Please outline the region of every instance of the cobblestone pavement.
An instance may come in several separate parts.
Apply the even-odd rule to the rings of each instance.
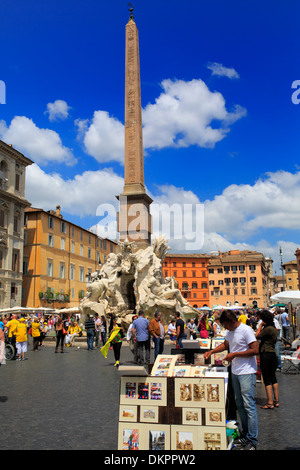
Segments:
[[[0,417],[1,427],[0,450],[117,450],[119,387],[119,374],[117,369],[113,367],[113,351],[110,350],[106,360],[98,350],[88,351],[84,342],[77,343],[75,347],[65,349],[65,353],[54,354],[54,343],[49,342],[37,352],[32,351],[30,345],[26,361],[8,361],[6,365],[0,366]],[[278,373],[280,408],[271,410],[262,410],[259,406],[266,402],[263,384],[257,383],[256,392],[259,423],[259,450],[300,450],[300,436],[299,421],[300,415],[300,375]],[[121,353],[121,363],[131,363],[132,355],[127,344],[123,343]],[[167,343],[164,353],[170,353],[171,345]],[[153,349],[151,353],[153,359]]]

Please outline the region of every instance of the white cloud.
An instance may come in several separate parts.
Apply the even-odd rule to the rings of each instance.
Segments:
[[[194,145],[201,147],[213,148],[217,142],[221,141],[228,133],[232,124],[246,115],[246,110],[237,104],[232,111],[227,111],[225,100],[220,92],[211,92],[201,79],[188,81],[179,80],[164,80],[161,84],[163,91],[153,104],[148,104],[143,111],[143,137],[144,149],[160,149],[168,147],[188,147]],[[84,120],[75,120],[78,130],[78,135],[82,138],[86,152],[100,162],[117,161],[124,164],[124,126],[121,122],[104,111],[95,111],[91,124]]]
[[[120,163],[124,163],[124,125],[115,118],[111,117],[106,111],[95,111],[93,117],[92,121],[89,126],[87,120],[81,120],[79,119],[75,121],[79,131],[79,134],[83,136],[83,141],[87,153],[95,158],[100,163],[111,161],[119,161]]]
[[[245,109],[237,105],[232,112],[227,111],[225,100],[221,93],[217,92],[211,92],[205,83],[200,79],[191,81],[187,82],[180,80],[164,80],[162,83],[163,93],[156,99],[155,104],[148,104],[143,111],[144,135],[144,144],[145,148],[153,148],[160,149],[166,147],[187,147],[193,145],[201,147],[213,148],[217,142],[221,141],[226,136],[229,131],[229,125],[246,115]]]
[[[213,63],[209,63],[206,67],[212,71],[212,75],[223,76],[224,76],[231,79],[235,79],[239,78],[239,75],[237,71],[233,68],[226,67],[219,63],[215,62]]]
[[[62,120],[67,119],[69,115],[69,111],[72,107],[68,106],[67,102],[63,100],[57,100],[52,103],[48,103],[47,106],[47,110],[44,112],[49,115],[49,120],[52,121]]]
[[[37,165],[33,164],[26,169],[26,198],[31,202],[32,206],[42,208],[45,210],[55,209],[56,205],[61,205],[62,213],[66,212],[69,214],[84,216],[96,216],[97,207],[101,204],[108,203],[114,205],[118,205],[115,196],[121,193],[123,186],[123,178],[117,175],[110,169],[106,169],[95,171],[87,171],[81,174],[75,176],[71,179],[65,179],[60,175],[56,173],[48,174]]]
[[[73,155],[72,150],[64,146],[58,133],[50,129],[45,129],[37,127],[35,123],[30,119],[24,116],[15,116],[8,127],[4,120],[0,121],[0,138],[8,144],[12,144],[16,149],[35,162],[45,164],[49,162],[56,162],[70,164],[74,164],[76,160]]]

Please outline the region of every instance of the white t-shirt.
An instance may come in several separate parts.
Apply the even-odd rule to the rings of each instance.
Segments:
[[[237,352],[241,352],[249,349],[249,344],[257,341],[253,331],[251,327],[242,323],[234,330],[227,332],[225,338],[229,344],[229,353]],[[257,365],[256,356],[252,356],[250,357],[235,357],[232,362],[232,373],[236,375],[252,374],[257,372]]]

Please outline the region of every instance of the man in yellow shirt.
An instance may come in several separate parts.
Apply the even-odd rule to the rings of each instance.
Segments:
[[[25,354],[27,351],[27,326],[24,318],[22,317],[21,317],[15,330],[16,342],[17,352],[18,356],[17,360],[19,361],[21,360],[25,360]]]
[[[11,339],[13,338],[14,334],[14,332],[19,322],[17,316],[18,315],[12,315],[11,319],[6,323],[5,327],[5,331],[9,330],[8,331],[8,338]]]
[[[242,312],[242,314],[238,317],[238,321],[242,323],[246,324],[247,318],[248,320],[247,314],[246,316],[244,312]]]

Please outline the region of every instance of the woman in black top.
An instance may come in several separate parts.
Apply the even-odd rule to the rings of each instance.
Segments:
[[[274,407],[279,407],[278,394],[278,385],[276,376],[277,358],[275,348],[278,334],[273,322],[273,316],[269,311],[265,310],[261,312],[260,317],[262,321],[256,333],[256,337],[260,342],[259,350],[260,358],[260,363],[262,375],[265,386],[267,398],[267,403],[260,408],[264,409],[273,409]]]

